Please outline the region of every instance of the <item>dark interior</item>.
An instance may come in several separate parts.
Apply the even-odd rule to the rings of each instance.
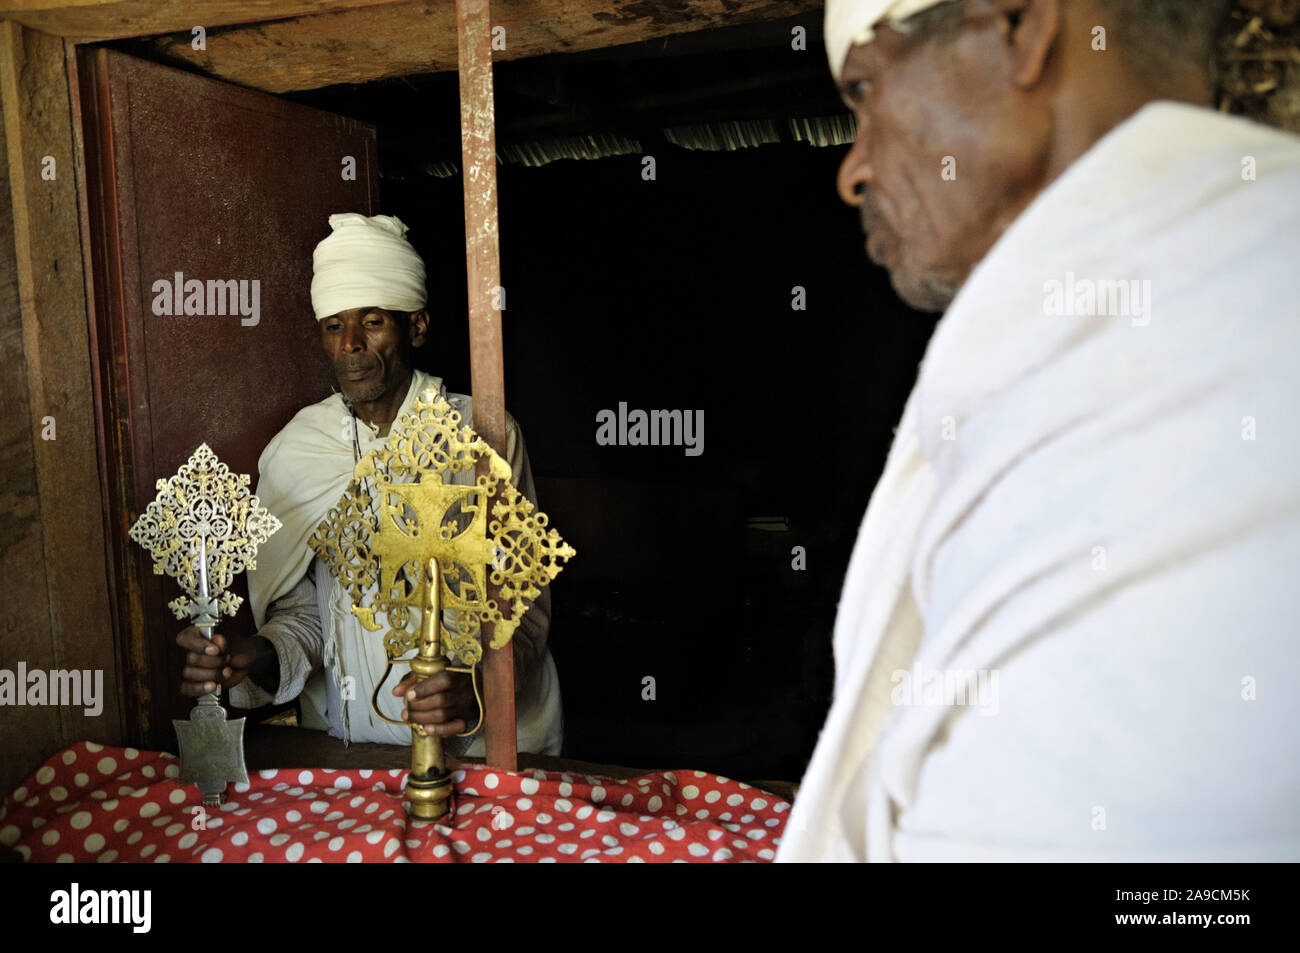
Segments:
[[[497,151],[503,157],[567,137],[640,144],[634,152],[597,159],[562,159],[537,167],[506,160],[498,168],[507,406],[523,427],[543,509],[579,553],[555,584],[551,644],[563,687],[567,758],[644,767],[698,767],[745,778],[799,778],[829,704],[832,673],[830,639],[840,587],[859,524],[935,320],[900,303],[883,271],[867,261],[856,216],[837,196],[834,177],[847,146],[815,147],[792,136],[791,119],[849,120],[825,69],[819,32],[807,37],[807,50],[791,49],[791,25],[781,21],[570,54],[495,63]],[[378,127],[381,212],[401,217],[428,265],[430,304],[437,333],[416,360],[455,391],[470,392],[457,75],[442,73],[354,86],[336,86],[285,97]],[[630,408],[704,410],[704,453],[689,457],[680,446],[599,446],[595,415],[622,402]],[[732,151],[683,149],[664,131],[767,120],[781,141]],[[655,157],[655,180],[642,178],[644,155]],[[804,289],[805,311],[792,308],[796,285]],[[806,569],[794,569],[794,547],[803,547]]]

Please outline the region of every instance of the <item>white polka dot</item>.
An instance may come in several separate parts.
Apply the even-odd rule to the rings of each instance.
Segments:
[[[179,841],[177,846],[181,849],[189,849],[197,843],[198,838],[196,833],[192,832],[185,834]]]
[[[239,831],[232,835],[231,842],[234,846],[243,846],[249,842],[249,834],[244,831]]]
[[[83,845],[85,850],[92,853],[97,852],[103,848],[105,843],[104,837],[97,833],[92,833],[84,840]]]
[[[599,823],[608,823],[613,820],[616,816],[615,812],[607,809],[603,809],[596,814],[596,821]]]
[[[179,775],[180,771],[179,765],[172,763],[167,765],[164,771],[164,776],[168,778],[175,778]]]
[[[533,803],[531,799],[525,797],[517,798],[516,805],[520,810],[527,810],[531,809]]]
[[[160,807],[158,803],[150,801],[143,804],[138,811],[141,818],[149,818],[158,815],[160,811]]]
[[[653,841],[648,845],[651,852],[657,855],[661,855],[665,852],[665,848],[663,844],[657,841]]]
[[[536,779],[530,778],[523,778],[520,782],[520,788],[522,793],[526,795],[535,795],[540,787]]]
[[[302,785],[308,785],[313,783],[314,777],[311,771],[303,770],[298,776],[298,782]]]
[[[328,809],[328,802],[322,801],[314,801],[310,806],[310,811],[315,814],[324,814]]]
[[[386,843],[383,850],[384,856],[387,858],[391,857],[401,846],[400,840],[391,837]]]
[[[628,822],[624,822],[619,825],[620,833],[629,837],[639,833],[639,829],[634,825]]]
[[[131,834],[127,839],[127,845],[133,845],[143,838],[143,832],[137,831]]]
[[[156,772],[153,766],[147,765],[141,768],[141,773],[144,777],[152,779],[156,776]]]
[[[705,796],[705,801],[708,803],[716,803],[721,797],[721,793],[716,790],[710,790]]]
[[[124,818],[116,820],[112,828],[116,833],[120,833],[126,830],[130,823]]]
[[[707,847],[698,843],[692,843],[688,845],[688,851],[692,856],[699,857],[706,856],[709,852]]]
[[[488,773],[484,779],[484,784],[487,789],[495,789],[499,783],[499,778],[497,774],[493,773]]]
[[[285,852],[285,857],[288,862],[298,862],[302,857],[305,851],[305,844],[297,842],[291,845]]]
[[[330,851],[337,851],[344,845],[344,838],[340,836],[335,836],[329,840],[327,846]]]
[[[66,799],[68,795],[66,789],[61,786],[57,786],[52,788],[49,793],[51,798],[56,801],[61,801]],[[99,793],[102,795],[102,792],[94,792]]]
[[[76,755],[75,751],[69,750],[62,753],[62,760],[65,765],[72,765],[76,759]]]
[[[751,801],[750,807],[755,811],[762,810],[768,807],[768,801],[762,798],[757,798]]]
[[[572,793],[572,788],[571,784],[567,782],[563,782],[558,787],[558,792],[561,797],[570,797]]]
[[[103,745],[93,742],[86,742],[85,746],[86,750],[93,753],[97,753],[103,750]]]
[[[451,850],[444,844],[437,844],[433,850],[433,856],[436,858],[442,858],[448,856]]]
[[[302,814],[295,810],[291,810],[286,813],[285,818],[288,821],[296,824],[302,820]]]
[[[268,818],[261,818],[257,824],[257,830],[264,835],[271,835],[276,829],[277,825],[274,819]]]
[[[91,814],[86,811],[78,811],[71,816],[70,821],[71,827],[78,830],[84,829],[89,826],[92,820]]]
[[[350,778],[346,776],[341,776],[334,780],[334,787],[340,790],[348,790],[352,788],[352,782]]]
[[[187,796],[184,790],[178,788],[169,794],[168,799],[171,804],[178,805],[184,802]]]
[[[535,838],[538,843],[545,844],[552,844],[556,839],[554,835],[547,833],[538,833]]]
[[[259,852],[256,852],[248,856],[248,863],[262,863],[264,859],[263,854]]]
[[[693,785],[689,785],[682,788],[682,797],[688,800],[696,798],[699,794],[699,789]]]
[[[349,863],[360,863],[364,860],[362,854],[358,851],[352,851],[347,855],[346,862]]]
[[[58,843],[61,834],[56,830],[51,829],[45,832],[42,836],[42,843],[46,846],[52,846]]]
[[[574,816],[580,820],[584,820],[588,817],[591,816],[595,809],[592,805],[583,805],[576,811]]]
[[[223,852],[218,848],[214,847],[206,850],[201,854],[200,861],[203,863],[220,863],[223,859]]]
[[[288,843],[291,838],[289,834],[285,833],[278,833],[269,838],[269,843],[271,846],[278,847]]]
[[[601,786],[594,786],[591,790],[590,800],[594,803],[600,803],[606,798],[606,790]]]
[[[85,787],[89,782],[89,777],[87,773],[82,772],[75,775],[74,782],[78,787]]]
[[[117,769],[117,761],[113,758],[107,756],[99,760],[97,767],[100,773],[106,775],[111,775],[115,773]]]
[[[659,811],[663,804],[662,798],[657,795],[650,797],[647,806],[651,812],[655,812]]]
[[[572,806],[571,802],[566,799],[558,799],[555,803],[555,808],[560,811],[567,812],[571,810]]]

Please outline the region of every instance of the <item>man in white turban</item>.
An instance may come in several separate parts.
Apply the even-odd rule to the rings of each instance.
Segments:
[[[383,445],[393,421],[410,410],[417,397],[441,393],[466,423],[472,419],[471,397],[445,391],[440,380],[412,367],[411,350],[423,344],[428,327],[424,263],[405,237],[407,227],[394,216],[330,215],[331,234],[319,243],[313,257],[312,301],[323,345],[332,362],[340,392],[302,410],[267,446],[259,461],[258,497],[284,525],[259,551],[257,570],[249,572],[250,601],[259,633],[248,639],[216,637],[210,647],[192,626],[177,638],[187,652],[181,691],[200,696],[222,683],[236,706],[249,708],[301,698],[302,723],[348,741],[410,744],[410,729],[375,718],[370,698],[388,665],[381,637],[365,631],[350,610],[350,598],[308,546],[308,538],[345,491],[358,459]],[[546,642],[550,606],[549,589],[544,589],[513,636],[519,750],[558,755],[563,738],[558,678]],[[473,724],[476,707],[468,676],[444,672],[422,681],[411,676],[394,685],[386,716],[429,726],[461,756],[483,756],[482,731],[467,741],[454,738]],[[520,492],[537,502],[525,445],[516,421],[508,415],[506,457]],[[473,471],[455,474],[455,483],[473,484]]]
[[[1228,0],[827,0],[826,43],[832,70],[857,119],[858,135],[839,172],[839,193],[861,215],[869,256],[889,269],[895,290],[914,307],[942,313],[859,532],[832,635],[836,666],[833,701],[778,851],[778,860],[1300,860],[1300,648],[1295,570],[1300,553],[1300,324],[1294,274],[1300,255],[1300,138],[1212,110],[1211,52]]]

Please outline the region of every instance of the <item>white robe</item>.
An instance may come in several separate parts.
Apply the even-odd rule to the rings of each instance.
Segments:
[[[388,665],[381,633],[366,632],[350,610],[350,598],[307,545],[307,539],[341,497],[352,477],[355,456],[350,414],[338,393],[304,409],[268,444],[259,460],[258,500],[285,525],[259,551],[256,570],[249,571],[250,603],[259,632],[270,639],[279,656],[281,680],[274,698],[247,679],[231,691],[232,703],[246,708],[301,697],[304,726],[325,729],[346,741],[410,744],[410,727],[385,723],[370,710],[371,693]],[[562,712],[558,676],[545,641],[549,622],[549,590],[543,590],[515,633],[517,742],[521,751],[559,755],[562,741]],[[418,396],[442,392],[466,426],[472,423],[472,399],[444,390],[441,380],[416,370],[398,417],[408,412]],[[514,418],[508,416],[506,458],[512,469],[512,482],[530,499],[536,500],[524,442]],[[390,691],[410,668],[396,664],[379,697],[380,708],[389,718],[400,718],[401,702]],[[377,429],[360,422],[357,436],[363,456],[387,442]],[[482,757],[485,747],[481,730],[469,741],[450,742],[455,754]],[[452,475],[453,483],[473,485],[473,469]],[[273,602],[283,610],[283,617],[267,613]],[[419,609],[412,611],[412,630],[419,626]]]
[[[778,860],[1300,860],[1300,375],[1300,138],[1183,103],[1150,104],[1099,141],[1032,202],[976,267],[936,329],[857,539],[835,623],[835,696],[778,851]],[[1149,312],[1050,315],[1058,282],[1082,293],[1081,280],[1149,280]],[[990,696],[960,708],[908,695],[902,669],[918,674],[986,673]]]

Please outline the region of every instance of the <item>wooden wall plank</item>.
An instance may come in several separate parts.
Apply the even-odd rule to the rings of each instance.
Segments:
[[[194,26],[202,26],[208,31],[233,24],[244,24],[344,9],[356,9],[393,2],[389,0],[206,0],[198,4],[191,0],[7,0],[4,6],[13,5],[17,9],[1,11],[4,17],[44,32],[84,40],[103,40],[191,31]]]
[[[364,9],[310,16],[223,31],[208,41],[206,51],[193,51],[188,34],[153,39],[149,45],[164,59],[189,64],[208,74],[276,94],[343,83],[360,83],[403,75],[454,70],[457,66],[457,34],[455,4],[446,0],[420,0]],[[608,0],[520,0],[493,6],[493,28],[504,27],[504,49],[493,48],[494,61],[633,43],[677,33],[776,19],[808,14],[810,24],[821,17],[821,4],[812,0],[753,0],[742,5],[733,0],[684,0],[613,3]]]
[[[103,671],[103,708],[98,716],[87,716],[81,707],[58,707],[57,725],[43,722],[20,742],[9,729],[0,748],[30,763],[30,749],[48,754],[78,739],[118,744],[123,732],[117,689],[118,670],[110,625],[104,529],[74,163],[71,109],[63,40],[0,21],[0,82],[13,230],[12,244],[25,364],[26,415],[37,500],[14,499],[13,504],[30,521],[39,506],[39,549],[27,535],[21,553],[10,556],[28,576],[39,565],[44,585],[29,579],[30,588],[18,587],[6,572],[6,602],[25,602],[24,614],[44,613],[44,621],[24,618],[0,635],[0,656],[8,669],[21,660],[30,668]],[[46,417],[54,420],[54,439],[41,439]],[[50,156],[53,161],[53,179],[42,176]],[[25,762],[23,774],[38,765]]]

